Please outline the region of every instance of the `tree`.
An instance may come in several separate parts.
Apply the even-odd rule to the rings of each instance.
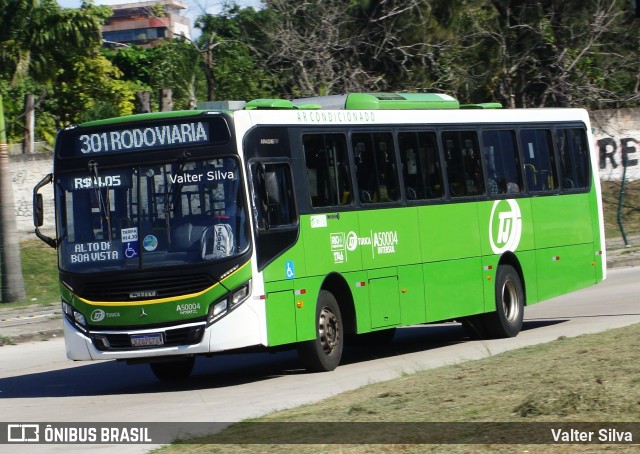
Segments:
[[[109,59],[123,72],[123,79],[134,82],[143,90],[150,91],[157,93],[164,88],[171,88],[173,92],[173,99],[178,109],[194,109],[198,96],[198,86],[202,77],[200,67],[202,59],[200,53],[194,44],[182,38],[167,40],[159,45],[148,48],[133,46],[109,53]]]
[[[56,129],[78,121],[80,114],[90,111],[93,105],[102,103],[99,96],[109,90],[93,90],[88,96],[76,82],[77,93],[70,94],[64,90],[73,78],[79,79],[83,68],[101,66],[96,64],[102,43],[101,25],[111,14],[111,8],[102,6],[98,7],[90,3],[83,3],[80,9],[61,9],[55,0],[0,0],[0,91],[20,91],[21,97],[28,90],[38,94],[38,111],[36,118],[39,135],[51,140]],[[22,108],[9,111],[14,119],[9,123],[12,130]],[[101,72],[110,78],[117,78],[116,72]],[[111,80],[102,80],[98,86],[108,87]],[[63,110],[66,104],[73,104],[73,112]],[[63,98],[68,94],[77,98],[72,102]]]
[[[265,58],[264,45],[270,42],[266,32],[274,17],[271,11],[267,9],[256,11],[252,8],[242,8],[233,4],[228,6],[219,16],[203,15],[196,22],[196,26],[203,31],[195,46],[202,55],[202,68],[206,81],[206,99],[210,101],[218,99],[249,99],[268,96],[275,91],[276,79],[268,69],[268,63]]]
[[[638,100],[638,39],[628,39],[632,27],[630,10],[623,0],[560,1],[556,0],[493,0],[480,3],[469,1],[453,23],[461,51],[448,60],[448,65],[457,70],[459,76],[456,80],[457,92],[468,99],[495,99],[510,107],[575,106],[612,107],[626,105]],[[477,58],[480,49],[483,58]],[[471,67],[475,71],[464,71]]]
[[[173,101],[178,109],[194,109],[197,101],[197,89],[200,73],[199,69],[202,61],[201,55],[191,42],[178,38],[162,44],[151,49],[152,55],[152,72],[150,80],[153,87],[157,90],[161,88],[173,88]]]
[[[263,46],[263,54],[271,69],[278,74],[284,95],[307,96],[359,91],[421,91],[433,84],[438,75],[432,71],[435,54],[442,44],[443,27],[436,15],[451,9],[449,1],[408,0],[365,0],[345,2],[335,1],[316,2],[312,1],[268,0],[264,2],[275,17],[268,30],[269,46]]]
[[[267,0],[265,4],[275,17],[270,23],[266,33],[269,39],[268,46],[263,46],[263,55],[268,66],[278,77],[282,93],[286,96],[306,96],[325,95],[357,90],[363,87],[375,88],[380,79],[362,63],[359,53],[360,45],[366,38],[363,28],[354,27],[354,12],[356,8],[348,2],[317,2],[310,0],[297,1],[287,0]]]
[[[25,298],[24,280],[22,275],[19,244],[17,236],[15,214],[15,206],[13,196],[12,182],[10,173],[5,128],[4,114],[2,104],[2,96],[0,95],[0,215],[0,237],[1,245],[0,256],[1,264],[0,268],[1,288],[0,302],[14,302]]]
[[[97,119],[133,114],[135,94],[140,89],[140,85],[134,82],[121,80],[121,72],[104,55],[98,54],[88,57],[71,54],[63,60],[60,56],[60,70],[55,82],[56,88],[56,96],[49,96],[42,103],[43,108],[55,114],[55,120],[58,129],[74,124]]]
[[[63,53],[71,52],[78,55],[89,55],[96,52],[102,42],[101,25],[104,20],[111,15],[111,8],[85,3],[78,9],[61,9],[55,0],[0,0],[0,66],[3,78],[11,80],[13,84],[29,75],[39,82],[49,84],[55,79],[58,66],[58,57]]]

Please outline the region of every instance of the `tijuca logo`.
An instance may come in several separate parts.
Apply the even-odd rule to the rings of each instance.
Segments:
[[[515,251],[519,244],[521,238],[522,228],[522,220],[520,208],[516,200],[512,199],[506,200],[498,200],[494,202],[490,217],[489,234],[490,245],[495,254],[500,254],[509,251]]]

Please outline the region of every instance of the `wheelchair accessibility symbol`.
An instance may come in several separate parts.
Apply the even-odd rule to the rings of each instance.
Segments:
[[[132,242],[126,243],[126,248],[124,248],[124,253],[127,258],[132,258],[138,255],[138,242],[136,241],[137,242]]]
[[[295,275],[294,269],[294,265],[293,261],[288,261],[285,263],[286,273],[286,279],[294,279]]]

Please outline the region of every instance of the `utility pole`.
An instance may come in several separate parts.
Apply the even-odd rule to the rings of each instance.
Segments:
[[[0,222],[1,294],[0,302],[4,303],[22,300],[26,298],[22,272],[19,242],[17,233],[15,207],[11,175],[9,165],[9,159],[2,100],[2,96],[0,94]]]

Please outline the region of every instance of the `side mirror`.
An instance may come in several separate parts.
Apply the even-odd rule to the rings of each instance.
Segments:
[[[33,218],[35,229],[35,235],[52,248],[57,248],[57,242],[55,239],[48,237],[40,232],[39,228],[44,224],[44,207],[42,194],[37,193],[41,187],[52,182],[53,177],[52,174],[48,174],[34,187],[33,194]]]
[[[42,194],[36,193],[33,197],[33,221],[35,227],[41,227],[44,222],[44,217],[43,198]]]

